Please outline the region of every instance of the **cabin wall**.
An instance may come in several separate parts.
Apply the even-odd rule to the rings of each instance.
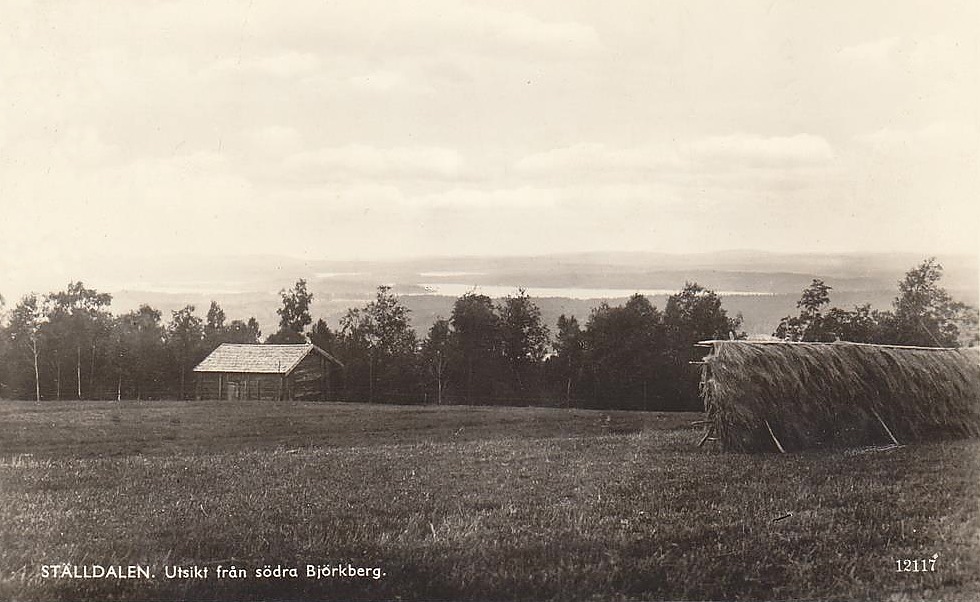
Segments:
[[[195,397],[199,400],[211,400],[221,398],[219,386],[219,375],[215,373],[198,373],[196,376],[196,392]]]
[[[231,373],[198,373],[196,399],[237,401],[241,400],[261,400],[274,401],[286,398],[281,375],[275,374]]]
[[[330,362],[316,353],[309,353],[292,371],[287,378],[287,398],[298,400],[325,400],[330,398]]]

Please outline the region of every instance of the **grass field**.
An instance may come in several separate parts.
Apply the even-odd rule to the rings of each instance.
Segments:
[[[505,600],[792,599],[980,600],[980,442],[962,441],[865,452],[843,450],[781,455],[745,455],[696,448],[700,433],[689,425],[699,415],[519,408],[397,407],[344,404],[176,402],[132,403],[54,403],[0,402],[0,600],[104,599],[314,599]],[[154,578],[122,580],[42,577],[41,565],[149,565]],[[385,576],[306,578],[305,565],[342,564],[381,569]],[[168,579],[165,566],[209,566],[207,579]],[[251,572],[268,564],[300,568],[298,578],[261,578]],[[935,571],[899,572],[895,561],[934,557]],[[217,566],[250,569],[246,579],[215,578]]]

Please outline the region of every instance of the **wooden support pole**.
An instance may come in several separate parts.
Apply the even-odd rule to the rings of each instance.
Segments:
[[[714,429],[714,425],[709,426],[704,435],[698,444],[698,447],[702,447],[706,441],[708,441]]]
[[[776,437],[767,420],[763,420],[768,430],[780,453],[786,453],[784,448]]]
[[[900,445],[900,444],[889,428],[885,423],[876,410],[872,408],[871,410],[874,415],[884,429],[895,445]]]

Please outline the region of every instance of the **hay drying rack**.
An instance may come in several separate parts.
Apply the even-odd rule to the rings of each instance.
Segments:
[[[829,345],[840,343],[857,346],[935,351],[948,351],[956,348],[861,343],[841,341],[827,342],[813,342],[774,340],[760,340],[756,341],[747,341],[756,344],[791,345],[801,344],[810,345],[818,344]],[[720,439],[715,435],[716,422],[710,414],[706,420],[692,421],[691,426],[707,426],[706,430],[696,446],[703,447],[706,442],[716,442]],[[902,445],[876,410],[870,409],[872,413],[893,443],[888,449],[893,449]],[[706,348],[714,350],[716,345],[735,341],[737,339],[732,338],[728,339],[712,339],[700,341],[694,344],[694,347]],[[763,421],[776,448],[781,453],[787,452],[777,437],[768,421],[764,419]],[[707,359],[710,354],[701,360],[688,362],[689,364],[702,366],[702,370],[707,370],[709,363]],[[706,374],[702,379],[702,384],[709,380]]]

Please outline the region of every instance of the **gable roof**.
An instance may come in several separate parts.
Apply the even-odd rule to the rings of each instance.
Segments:
[[[339,366],[343,365],[337,359],[313,344],[239,344],[223,343],[194,368],[193,372],[213,372],[283,374],[289,374],[309,353],[316,353]]]

